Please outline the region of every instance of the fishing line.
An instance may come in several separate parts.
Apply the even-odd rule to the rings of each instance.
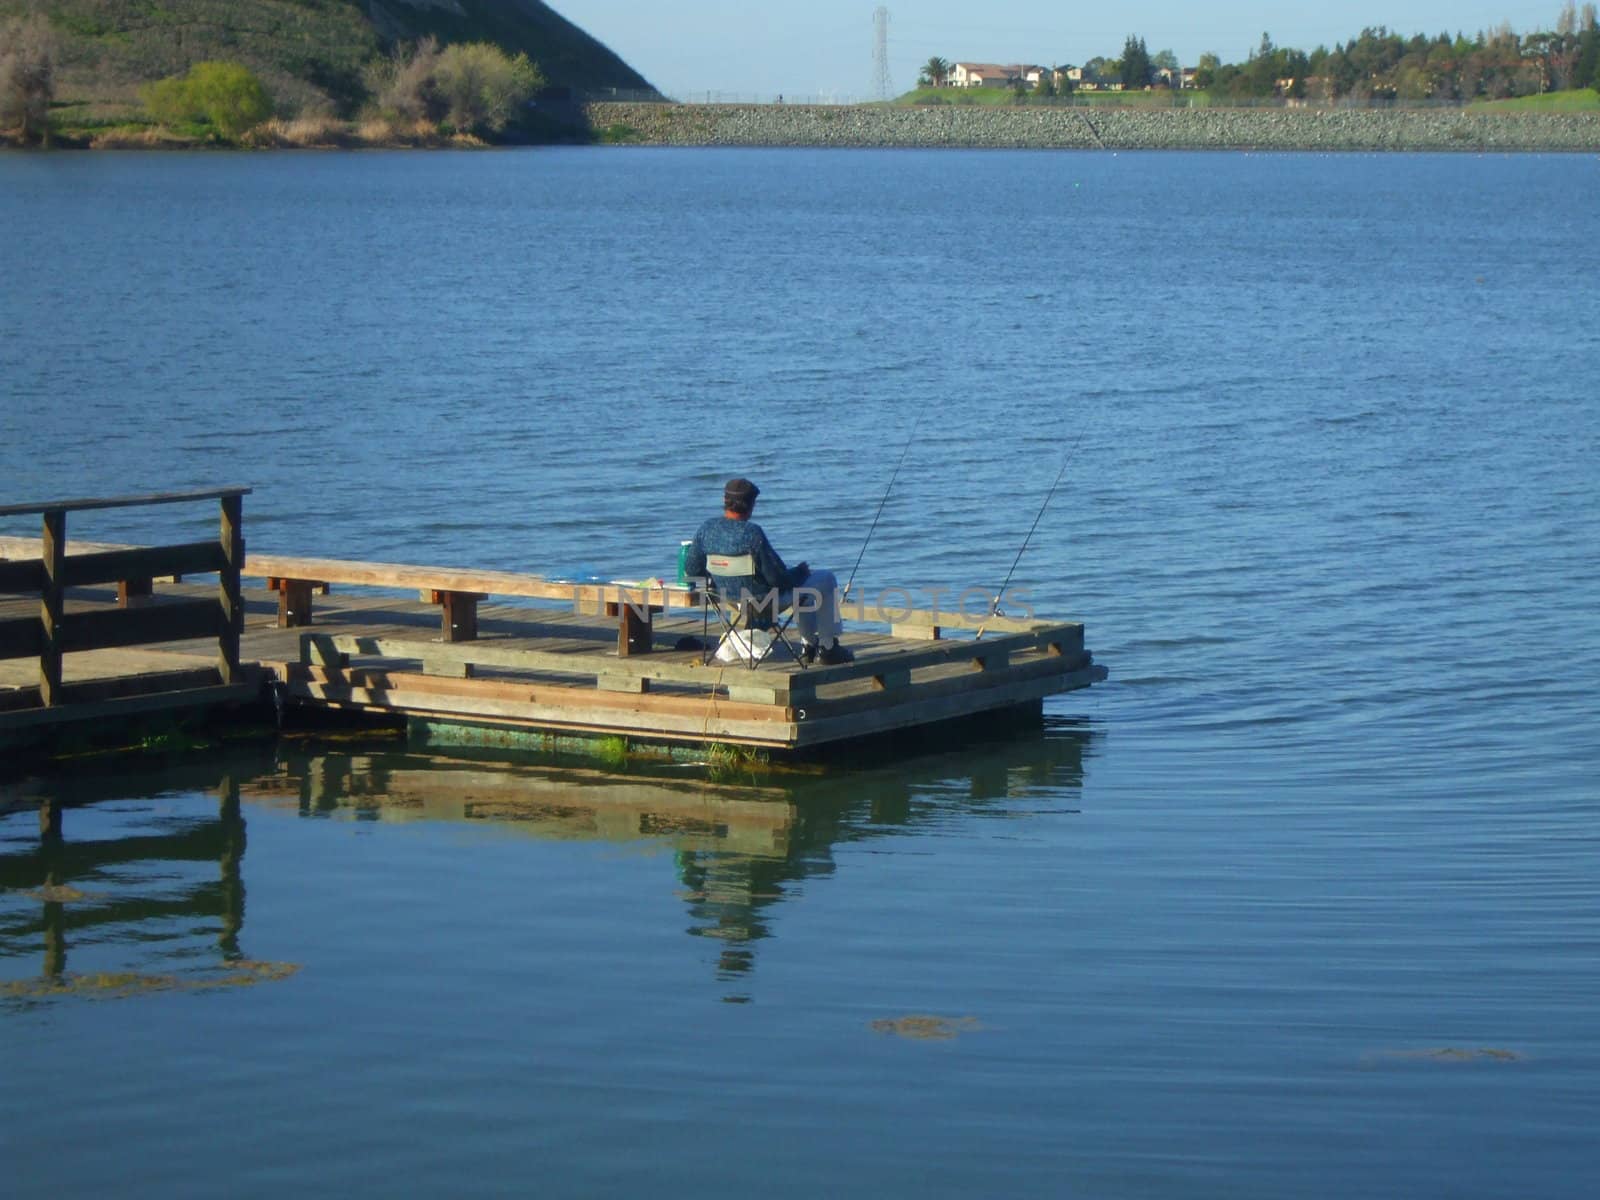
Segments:
[[[879,504],[878,508],[841,596],[847,597],[864,556],[901,468],[915,439],[925,408],[919,412],[906,443]]]
[[[1001,615],[1001,601],[1020,561],[1050,502],[1054,495],[1087,431],[1083,429],[1062,460],[1061,467],[1014,559],[1010,569],[992,601],[986,619]],[[983,630],[980,626],[977,637],[981,638]]]

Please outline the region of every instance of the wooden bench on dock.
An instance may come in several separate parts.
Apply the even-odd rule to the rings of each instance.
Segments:
[[[416,590],[423,601],[441,606],[441,638],[446,643],[471,642],[478,638],[478,604],[492,596],[566,601],[579,611],[618,619],[617,653],[623,657],[650,652],[654,615],[673,603],[687,608],[699,603],[695,592],[675,585],[650,586],[553,580],[526,574],[405,564],[358,562],[252,553],[247,555],[245,575],[264,577],[279,600],[278,624],[281,629],[313,625],[313,593],[327,592],[332,584]]]
[[[642,586],[619,582],[572,582],[518,573],[407,564],[350,561],[245,552],[242,576],[263,579],[278,598],[278,628],[293,628],[313,625],[313,594],[329,592],[333,584],[417,591],[423,601],[441,607],[441,639],[446,642],[468,642],[478,637],[478,604],[492,596],[565,601],[578,612],[615,618],[618,623],[618,655],[646,654],[652,649],[653,616],[670,606],[689,608],[699,605],[698,592],[675,585]],[[88,565],[77,560],[95,555],[96,582],[117,583],[119,607],[135,607],[151,595],[155,580],[180,581],[184,574],[203,574],[216,569],[211,544],[186,558],[154,555],[146,548],[117,543],[79,542],[70,547],[74,583],[86,582]],[[0,536],[0,560],[38,557],[42,552],[42,539]]]

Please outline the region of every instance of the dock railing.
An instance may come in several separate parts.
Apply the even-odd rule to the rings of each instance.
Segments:
[[[38,656],[40,704],[48,709],[63,703],[62,670],[64,654],[215,636],[219,647],[218,670],[223,686],[241,683],[240,644],[244,616],[239,580],[245,551],[242,523],[242,499],[250,487],[72,500],[0,506],[0,518],[37,515],[43,519],[39,556],[0,562],[0,594],[39,595],[39,616],[0,618],[0,660]],[[68,552],[67,514],[77,512],[208,501],[220,504],[219,538],[194,543]],[[157,604],[139,604],[138,598],[151,595],[153,579],[216,573],[220,579],[217,599],[177,599]],[[117,583],[119,607],[66,613],[67,588]]]

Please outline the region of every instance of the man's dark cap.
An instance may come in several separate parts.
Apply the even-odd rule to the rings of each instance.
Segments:
[[[759,488],[751,481],[742,477],[737,477],[726,482],[724,492],[724,506],[737,511],[749,510],[759,494]]]

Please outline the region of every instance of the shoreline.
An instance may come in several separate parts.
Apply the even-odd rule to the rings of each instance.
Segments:
[[[1600,153],[1600,112],[1561,113],[1477,112],[1470,110],[1233,109],[1219,108],[1139,110],[1069,106],[929,106],[675,105],[632,103],[589,104],[584,112],[599,141],[613,145],[886,148],[979,148],[1016,149],[1547,152]]]
[[[958,106],[708,105],[632,102],[601,102],[541,112],[538,127],[497,140],[390,127],[377,137],[371,125],[321,119],[273,123],[232,143],[182,137],[158,128],[59,131],[50,148],[64,150],[179,150],[188,151],[470,149],[559,145],[690,147],[1130,150],[1334,152],[1600,153],[1600,112],[1511,112],[1465,109],[1177,108],[1148,110],[1075,106]],[[31,149],[6,138],[0,136],[0,149]]]

